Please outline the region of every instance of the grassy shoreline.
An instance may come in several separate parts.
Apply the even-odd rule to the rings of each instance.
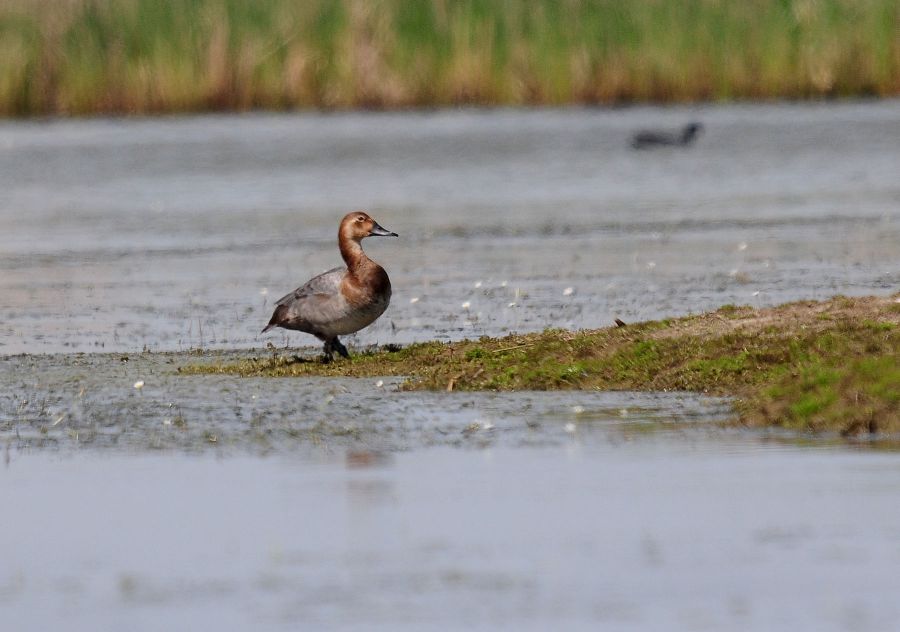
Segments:
[[[900,3],[893,0],[752,0],[743,3],[696,0],[621,3],[617,0],[536,0],[527,3],[510,0],[379,0],[371,3],[358,0],[257,0],[69,0],[50,4],[33,0],[0,1],[0,116],[194,112],[203,111],[428,107],[462,105],[552,105],[900,95]]]
[[[867,433],[900,433],[900,294],[893,297],[835,298],[822,302],[798,302],[765,309],[727,306],[706,314],[589,331],[549,330],[541,333],[449,343],[419,343],[403,349],[368,352],[329,365],[295,356],[252,358],[230,363],[202,362],[180,368],[183,375],[221,373],[249,376],[411,376],[403,388],[421,390],[681,390],[736,396],[736,422],[751,426],[775,426],[801,431],[830,431],[849,436]]]

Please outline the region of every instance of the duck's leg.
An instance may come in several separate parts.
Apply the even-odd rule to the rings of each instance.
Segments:
[[[335,337],[332,342],[332,348],[340,354],[343,358],[349,358],[349,354],[345,346],[341,343],[337,337]]]
[[[333,359],[333,351],[334,349],[333,344],[334,340],[325,340],[323,349],[324,355],[322,359],[322,363],[330,363]]]

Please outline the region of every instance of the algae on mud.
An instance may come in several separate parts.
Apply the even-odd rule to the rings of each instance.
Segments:
[[[900,294],[893,297],[833,298],[824,302],[802,301],[765,309],[725,306],[712,313],[590,331],[547,330],[540,333],[444,344],[435,342],[361,353],[348,360],[327,364],[297,356],[247,359],[236,363],[203,362],[181,368],[184,374],[225,373],[247,376],[409,376],[403,388],[429,390],[549,390],[566,389],[690,391],[737,396],[738,422],[753,426],[779,426],[801,431],[836,431],[845,435],[900,432]]]

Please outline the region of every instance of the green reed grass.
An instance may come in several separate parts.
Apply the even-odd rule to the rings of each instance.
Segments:
[[[0,0],[0,115],[120,113],[297,108],[376,108],[453,105],[573,104],[876,95],[900,95],[900,0],[434,0]]]

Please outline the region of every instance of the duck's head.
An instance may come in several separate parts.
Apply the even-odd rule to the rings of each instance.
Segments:
[[[696,122],[691,122],[685,126],[683,130],[682,135],[683,140],[688,141],[692,140],[698,134],[703,131],[703,127],[702,123]]]
[[[339,238],[360,242],[363,238],[371,236],[391,236],[398,237],[396,233],[389,231],[381,226],[372,218],[366,213],[361,211],[357,211],[348,214],[342,219],[339,231]]]

